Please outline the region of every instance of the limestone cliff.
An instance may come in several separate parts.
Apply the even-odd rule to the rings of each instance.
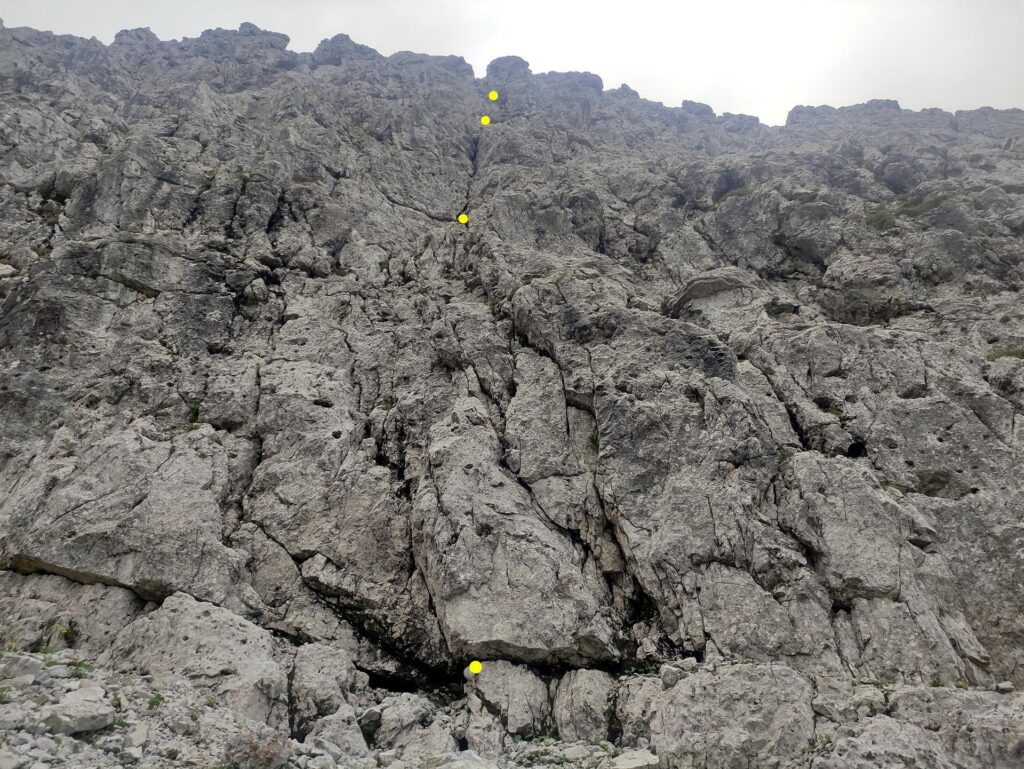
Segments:
[[[797,107],[778,129],[690,102],[671,109],[582,73],[533,74],[521,58],[496,59],[479,80],[463,59],[400,53],[386,58],[340,34],[309,53],[287,51],[287,38],[249,25],[171,43],[134,29],[111,44],[0,26],[0,640],[21,655],[7,657],[0,767],[28,767],[40,751],[72,766],[147,765],[462,767],[570,765],[588,767],[1020,767],[1024,750],[1024,576],[1024,301],[1024,111],[910,112],[887,100],[842,109]],[[172,697],[175,711],[144,705]]]

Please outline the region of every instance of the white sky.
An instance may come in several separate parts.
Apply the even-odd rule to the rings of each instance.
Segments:
[[[708,103],[717,111],[754,114],[767,124],[782,124],[789,109],[797,104],[842,106],[877,98],[895,98],[906,108],[1024,107],[1024,0],[633,0],[622,2],[595,0],[159,0],[0,0],[0,15],[7,27],[27,26],[111,41],[118,29],[149,27],[162,39],[194,37],[208,27],[236,28],[243,20],[290,36],[293,51],[312,51],[321,39],[342,32],[386,55],[401,50],[464,56],[481,76],[490,60],[511,53],[529,60],[533,72],[583,70],[600,74],[607,89],[626,83],[644,97],[676,107],[684,98]]]

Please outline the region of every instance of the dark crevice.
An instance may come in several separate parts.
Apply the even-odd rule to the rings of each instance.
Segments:
[[[789,277],[796,273],[814,273],[823,274],[829,267],[819,253],[816,245],[809,241],[791,241],[782,231],[777,231],[773,236],[772,242],[783,250],[791,265],[792,269],[776,271],[768,269],[765,273],[767,277]]]
[[[866,457],[866,445],[864,441],[859,439],[852,442],[847,449],[845,453],[847,457],[852,458]]]
[[[853,607],[853,602],[852,598],[832,595],[831,598],[832,602],[830,611],[833,616],[843,611],[848,613],[852,611]]]
[[[147,588],[140,585],[129,585],[105,576],[61,567],[47,563],[37,558],[16,554],[7,565],[0,564],[0,570],[6,569],[22,575],[45,574],[58,576],[75,583],[85,585],[102,585],[124,589],[134,594],[141,600],[159,604],[175,591],[166,586]]]
[[[356,667],[366,674],[371,688],[403,693],[415,693],[441,705],[451,704],[464,696],[464,681],[462,669],[447,672],[429,671],[418,667],[409,675],[398,672],[387,672],[365,668],[356,661]]]
[[[299,734],[297,730],[296,715],[297,707],[294,694],[294,685],[295,667],[294,663],[289,666],[287,673],[287,697],[288,715],[289,733],[293,739],[303,739],[306,734]]]
[[[390,457],[384,447],[385,435],[375,441],[374,461],[376,465],[387,468],[390,472],[392,481],[395,487],[395,494],[406,502],[411,504],[415,489],[413,485],[413,478],[407,478],[405,470],[406,462],[406,453],[405,448],[407,437],[404,423],[396,419],[396,431],[394,443],[397,450],[397,457]],[[371,425],[368,420],[364,429],[364,438],[370,438],[372,434]]]
[[[784,406],[792,428],[799,440],[802,448],[805,450],[810,450],[811,446],[806,434],[800,423],[792,406],[787,402],[780,398],[779,400]]]

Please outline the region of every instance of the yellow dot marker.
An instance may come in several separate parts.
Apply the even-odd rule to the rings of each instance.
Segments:
[[[465,213],[460,213],[457,218],[459,223],[465,225],[468,223],[469,219],[468,215]]]
[[[479,675],[482,671],[482,663],[476,660],[472,660],[469,665],[469,671],[474,675]]]
[[[491,90],[488,95],[488,98],[492,101],[497,101],[499,97],[499,93],[495,90]]]
[[[491,120],[489,116],[485,115],[480,118],[480,120],[481,124],[485,126],[490,124]]]

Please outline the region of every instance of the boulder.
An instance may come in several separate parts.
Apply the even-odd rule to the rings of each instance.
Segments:
[[[115,717],[115,710],[106,698],[106,692],[101,688],[93,686],[86,686],[66,694],[58,703],[44,708],[40,715],[41,724],[47,732],[57,734],[75,734],[85,732],[94,732],[113,724]]]
[[[559,682],[553,702],[553,716],[561,739],[568,742],[579,741],[595,744],[608,739],[612,702],[615,681],[609,674],[598,670],[577,670],[567,673]]]
[[[286,728],[288,723],[287,666],[270,633],[220,607],[198,601],[180,592],[168,598],[160,608],[134,621],[119,634],[107,656],[120,669],[134,669],[151,675],[172,674],[184,677],[247,717],[281,728]]]

